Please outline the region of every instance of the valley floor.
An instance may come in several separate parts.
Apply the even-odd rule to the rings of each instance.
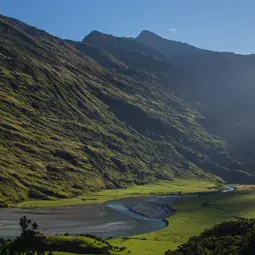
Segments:
[[[178,180],[171,182],[160,182],[152,185],[136,186],[128,189],[112,190],[103,191],[95,194],[74,199],[69,199],[50,201],[28,201],[17,204],[18,207],[40,207],[59,206],[84,203],[101,203],[110,200],[127,197],[145,195],[177,193],[180,192],[184,194],[195,193],[202,193],[198,196],[190,195],[183,196],[183,199],[174,203],[173,207],[176,211],[175,215],[168,218],[169,225],[164,229],[155,232],[134,236],[127,238],[114,238],[106,240],[113,246],[126,247],[125,252],[116,254],[163,255],[167,249],[174,249],[179,245],[186,241],[191,237],[199,234],[205,229],[211,228],[214,225],[224,221],[242,218],[243,217],[251,218],[255,217],[255,186],[236,185],[236,191],[227,193],[213,192],[216,188],[215,184],[193,181]],[[53,252],[54,254],[61,255],[72,255],[76,253]]]

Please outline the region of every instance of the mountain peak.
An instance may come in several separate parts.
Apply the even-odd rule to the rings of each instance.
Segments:
[[[114,36],[112,35],[111,35],[104,33],[101,32],[96,30],[94,30],[91,32],[87,35],[86,35],[82,41],[83,42],[84,42],[89,38],[93,40],[94,39],[106,39]]]
[[[136,39],[141,40],[149,40],[151,38],[162,38],[162,37],[156,34],[155,33],[148,30],[143,30],[136,38]]]
[[[148,30],[144,30],[136,37],[143,36],[158,36],[158,35]]]

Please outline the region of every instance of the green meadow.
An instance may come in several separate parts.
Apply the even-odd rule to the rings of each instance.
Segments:
[[[58,199],[53,198],[52,200],[29,200],[23,201],[14,205],[14,204],[10,205],[20,208],[30,208],[49,207],[53,207],[84,204],[103,203],[107,201],[112,200],[130,197],[134,197],[144,195],[151,195],[174,194],[184,194],[206,192],[213,191],[217,189],[216,185],[212,182],[208,182],[200,180],[192,180],[178,179],[171,181],[158,181],[153,184],[139,185],[134,185],[128,188],[124,189],[110,189],[84,195],[80,196],[76,198]]]
[[[159,231],[141,235],[131,237],[127,239],[119,238],[113,239],[110,241],[112,244],[124,246],[131,251],[131,254],[148,255],[162,255],[168,249],[174,249],[194,235],[200,234],[203,230],[208,229],[215,225],[224,221],[242,218],[243,217],[251,218],[255,217],[255,191],[248,189],[238,189],[237,191],[228,193],[215,193],[205,194],[198,196],[186,196],[181,200],[174,203],[173,207],[176,211],[176,214],[167,219],[169,223],[168,227]],[[204,207],[200,205],[205,201],[208,201],[208,205]]]

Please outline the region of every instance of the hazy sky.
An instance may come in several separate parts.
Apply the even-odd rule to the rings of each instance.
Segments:
[[[210,49],[221,51],[232,51],[242,53],[255,53],[255,0],[0,0],[0,13],[4,15],[16,18],[62,38],[66,38],[76,40],[80,40],[92,30],[97,30],[119,36],[128,36],[135,37],[144,29],[152,31],[166,38],[186,42],[201,48]]]

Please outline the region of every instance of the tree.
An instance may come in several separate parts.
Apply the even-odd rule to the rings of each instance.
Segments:
[[[21,235],[13,240],[12,242],[6,242],[2,247],[1,254],[7,255],[11,254],[28,255],[39,255],[52,254],[49,247],[48,243],[46,242],[46,238],[36,231],[38,227],[37,223],[33,222],[30,218],[29,220],[26,216],[23,216],[20,220],[19,225],[21,228]]]

